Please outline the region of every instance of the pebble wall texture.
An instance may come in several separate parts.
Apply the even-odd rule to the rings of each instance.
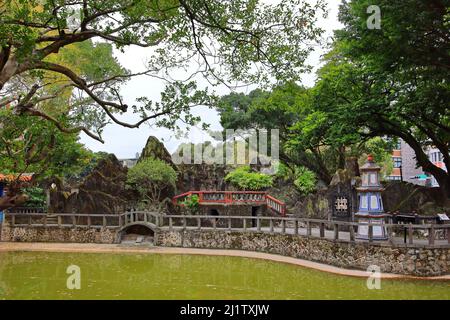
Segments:
[[[344,268],[365,270],[372,265],[380,266],[381,272],[421,276],[433,276],[450,274],[450,248],[413,248],[405,246],[393,246],[380,244],[354,243],[290,235],[274,234],[252,232],[244,233],[225,231],[197,231],[193,230],[181,231],[175,231],[159,230],[154,243],[159,246],[172,247],[228,249],[244,250],[276,254],[328,264]]]

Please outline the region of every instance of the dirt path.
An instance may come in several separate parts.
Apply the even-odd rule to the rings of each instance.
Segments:
[[[271,254],[248,251],[236,250],[203,249],[189,248],[161,247],[106,244],[88,244],[66,243],[28,243],[6,242],[0,242],[0,252],[17,251],[66,252],[95,253],[132,253],[165,254],[186,254],[203,255],[226,256],[243,257],[270,260],[275,262],[286,263],[340,275],[366,278],[370,275],[367,271],[345,269],[323,264],[300,259]],[[381,273],[381,277],[385,279],[415,279],[438,280],[450,280],[450,275],[434,277],[417,277],[385,273]]]

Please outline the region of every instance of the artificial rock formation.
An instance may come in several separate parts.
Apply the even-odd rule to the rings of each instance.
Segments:
[[[156,137],[152,136],[150,136],[147,141],[142,151],[139,160],[138,158],[138,162],[140,162],[146,159],[151,158],[158,159],[162,160],[170,165],[175,168],[174,164],[173,164],[171,156],[167,149],[165,147],[163,143],[159,141]]]
[[[56,182],[56,189],[51,189],[50,196],[50,212],[73,212],[89,214],[114,214],[123,212],[126,209],[128,201],[133,199],[132,193],[125,188],[127,176],[127,168],[122,165],[113,154],[99,161],[97,165],[81,184],[70,189],[64,186],[61,181]]]
[[[204,164],[182,164],[177,166],[179,173],[179,188],[184,192],[191,190],[225,190],[229,189],[224,179],[227,174],[230,170],[226,165],[222,165],[212,164],[210,165],[202,163]]]
[[[421,215],[428,215],[433,216],[439,213],[445,212],[450,213],[450,205],[442,201],[440,190],[437,188],[429,188],[399,181],[395,181],[386,183],[385,190],[382,195],[385,208],[385,210],[389,212],[412,213],[417,213]]]

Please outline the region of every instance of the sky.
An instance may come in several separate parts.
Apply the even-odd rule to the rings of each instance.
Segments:
[[[169,152],[174,152],[179,144],[183,142],[200,143],[211,139],[207,133],[196,127],[191,128],[188,138],[178,138],[174,136],[174,132],[167,129],[161,128],[146,124],[137,129],[126,128],[116,124],[110,124],[105,127],[102,137],[105,143],[101,143],[81,133],[81,142],[95,152],[102,151],[115,154],[119,159],[132,158],[142,150],[149,136],[153,135],[162,141]],[[159,101],[160,94],[164,87],[164,81],[142,76],[131,79],[121,90],[124,102],[132,105],[137,97],[146,96],[156,101]],[[128,47],[124,54],[118,51],[114,53],[120,64],[133,72],[145,71],[145,62],[151,56],[151,52],[148,48]],[[337,17],[340,0],[327,0],[329,12],[327,19],[321,19],[318,24],[325,29],[324,39],[330,37],[335,29],[339,29],[341,25]],[[216,111],[207,107],[197,107],[192,110],[194,115],[200,115],[203,121],[210,124],[210,129],[214,131],[221,130],[220,119]],[[326,48],[318,47],[306,61],[317,69],[320,65],[321,56],[326,52]],[[302,84],[309,87],[314,85],[315,76],[314,72],[302,75]],[[130,111],[118,118],[122,120],[131,123],[138,121],[139,117]],[[229,89],[225,87],[212,88],[218,95],[225,95],[230,93]],[[239,92],[249,93],[255,87],[240,89]],[[207,86],[206,81],[199,80],[200,86]],[[179,75],[183,74],[180,69]]]

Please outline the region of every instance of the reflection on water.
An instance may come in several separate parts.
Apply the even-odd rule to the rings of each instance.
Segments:
[[[0,299],[450,299],[450,282],[438,281],[382,280],[382,290],[367,290],[366,279],[338,276],[296,266],[261,260],[235,257],[182,255],[136,254],[51,253],[35,252],[0,252]],[[70,290],[66,288],[67,267],[73,264],[81,267],[81,290]]]

